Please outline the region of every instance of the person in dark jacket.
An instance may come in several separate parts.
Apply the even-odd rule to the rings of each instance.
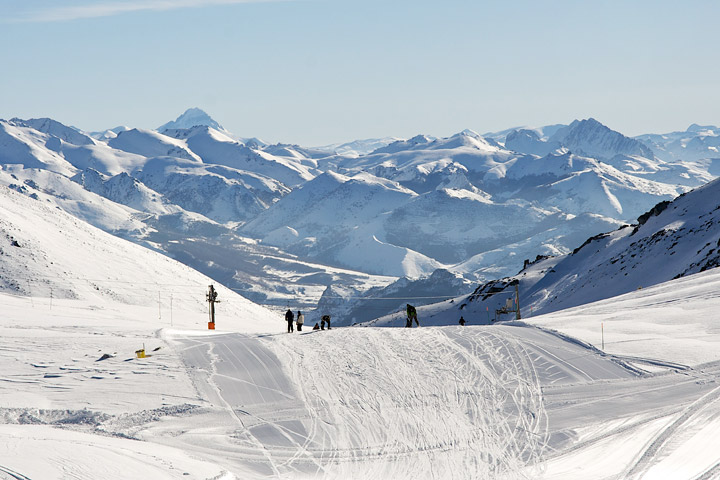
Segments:
[[[331,329],[330,323],[331,319],[330,315],[323,315],[321,318],[321,330],[325,330],[325,326],[327,323],[327,328],[328,330]]]
[[[407,328],[411,328],[413,319],[419,328],[419,323],[416,310],[414,306],[407,304],[406,311],[407,309],[407,317],[406,326]]]
[[[289,309],[288,309],[285,315],[285,320],[287,321],[288,329],[287,328],[288,333],[292,333],[294,331],[293,328],[294,316],[293,312]]]
[[[465,326],[466,321],[464,319],[462,315],[459,320],[459,325],[464,326]]]

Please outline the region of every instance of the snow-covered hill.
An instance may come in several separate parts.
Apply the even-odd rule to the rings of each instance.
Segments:
[[[567,255],[548,257],[539,256],[532,262],[526,260],[524,269],[516,275],[481,285],[471,294],[427,308],[426,322],[432,325],[455,324],[460,315],[477,323],[489,323],[494,320],[514,319],[516,307],[516,287],[519,294],[521,318],[525,318],[575,307],[614,297],[715,268],[720,266],[720,180],[716,180],[668,202],[661,202],[640,217],[636,225],[625,225],[616,230],[592,236]],[[396,324],[401,313],[372,323],[379,325]],[[496,315],[506,305],[511,312]]]
[[[65,299],[81,301],[87,305],[94,302],[157,307],[159,301],[166,305],[171,298],[177,311],[194,311],[197,315],[195,325],[201,325],[207,321],[205,295],[208,285],[215,284],[221,298],[227,300],[226,315],[232,315],[233,322],[264,322],[273,317],[271,313],[185,265],[158,253],[109,234],[55,208],[41,196],[34,198],[0,185],[0,291],[35,298],[43,298],[48,302]]]

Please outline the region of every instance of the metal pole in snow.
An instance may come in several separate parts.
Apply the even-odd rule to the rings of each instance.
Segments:
[[[159,290],[158,295],[158,302],[159,320],[161,320],[162,319],[161,314],[161,293]]]
[[[172,308],[173,296],[174,295],[170,294],[170,316],[171,326],[173,326],[173,312]]]
[[[604,350],[604,324],[605,323],[601,322],[601,330],[602,346],[602,350]]]

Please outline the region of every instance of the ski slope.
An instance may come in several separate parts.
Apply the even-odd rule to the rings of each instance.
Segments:
[[[655,351],[625,350],[629,338],[607,340],[606,353],[562,330],[593,323],[604,314],[609,320],[634,304],[639,317],[653,292],[648,289],[617,300],[600,302],[582,312],[565,312],[531,319],[541,329],[526,323],[486,326],[454,326],[405,329],[356,327],[288,334],[281,314],[261,332],[248,331],[247,324],[223,317],[223,304],[218,305],[217,331],[205,330],[195,310],[175,310],[172,321],[152,307],[94,302],[0,295],[3,315],[0,325],[0,443],[0,478],[60,479],[135,478],[142,473],[153,478],[254,479],[281,478],[369,479],[538,478],[550,479],[599,478],[713,478],[719,474],[720,453],[711,447],[720,428],[720,361],[693,362],[712,358],[716,343],[706,345],[706,356],[682,362],[675,355],[662,355],[669,341],[657,343]],[[708,272],[685,279],[684,289],[703,289]],[[698,317],[715,308],[716,298],[693,301]],[[655,291],[655,303],[668,302],[676,288]],[[144,346],[149,357],[139,359],[134,351]],[[704,332],[698,328],[695,350],[699,350]],[[614,329],[633,333],[619,322]]]
[[[425,326],[413,329],[356,327],[288,334],[282,314],[262,308],[220,286],[215,330],[208,330],[205,290],[211,280],[164,256],[112,236],[17,192],[3,190],[0,260],[0,313],[0,479],[135,479],[142,476],[158,479],[440,479],[713,478],[720,475],[720,453],[712,447],[720,429],[720,361],[717,348],[720,270],[714,269],[611,299],[510,324],[455,326]],[[424,326],[433,308],[446,308],[446,303],[418,309]],[[605,345],[598,341],[600,324],[606,325]]]

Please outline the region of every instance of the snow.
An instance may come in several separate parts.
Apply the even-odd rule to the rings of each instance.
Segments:
[[[662,352],[658,360],[687,365],[696,365],[720,361],[720,351],[711,347],[720,343],[720,323],[713,314],[707,314],[712,304],[720,300],[720,271],[713,269],[692,276],[650,287],[642,288],[634,292],[593,303],[531,318],[531,324],[562,331],[600,349],[602,340],[601,327],[604,331],[605,351],[614,355],[647,358],[652,358]]]
[[[114,237],[12,190],[3,189],[0,243],[3,286],[0,325],[0,474],[15,478],[195,478],[208,479],[323,478],[327,479],[578,478],[711,478],[718,473],[718,451],[710,447],[720,429],[720,355],[717,350],[720,272],[714,269],[588,305],[502,325],[482,326],[468,314],[468,326],[430,326],[429,315],[447,303],[419,309],[422,328],[337,327],[326,330],[287,334],[281,312],[270,312],[219,286],[215,331],[207,329],[206,287],[211,280],[159,254]],[[600,322],[606,326],[604,351],[598,339]],[[661,222],[661,214],[645,223]]]
[[[250,332],[247,325],[227,321],[220,312],[215,332],[192,320],[193,312],[174,311],[174,328],[151,307],[135,307],[108,301],[55,300],[1,295],[3,314],[0,343],[4,368],[0,378],[0,441],[6,446],[0,454],[0,472],[12,472],[18,478],[94,478],[134,478],[143,472],[157,478],[351,478],[578,478],[605,478],[609,475],[631,478],[691,478],[716,469],[717,451],[708,446],[720,428],[720,389],[715,382],[720,363],[694,364],[712,357],[717,341],[703,341],[704,331],[692,330],[693,350],[705,350],[705,356],[653,374],[641,374],[624,364],[642,366],[642,357],[631,361],[626,355],[650,353],[653,360],[666,359],[667,344],[649,343],[648,351],[616,350],[609,341],[605,353],[527,325],[431,327],[409,329],[349,328],[286,334],[281,314],[259,334]],[[616,306],[609,302],[557,319],[550,316],[533,318],[534,324],[565,328],[571,315],[580,323],[594,324],[598,315],[613,317],[628,307],[629,299]],[[702,303],[691,315],[705,315],[718,304],[717,297]],[[670,285],[654,299],[661,303],[678,297]],[[635,336],[629,323],[615,322],[613,329]],[[685,287],[698,290],[707,279],[693,277]],[[149,357],[137,358],[134,351],[144,345]],[[633,293],[635,304],[646,300]]]
[[[642,145],[590,120],[527,134],[530,148],[559,138],[579,149],[541,158],[509,151],[469,130],[444,140],[421,136],[391,144],[361,158],[315,157],[298,147],[247,145],[206,124],[159,133],[127,129],[103,143],[47,119],[0,122],[0,397],[0,476],[10,478],[307,479],[715,478],[720,474],[720,456],[714,443],[720,430],[720,325],[716,313],[720,305],[717,239],[719,181],[706,185],[644,215],[638,225],[595,236],[570,253],[586,227],[598,231],[651,201],[671,197],[710,173],[712,161],[704,159],[685,168],[644,156]],[[414,285],[433,291],[432,270],[444,267],[471,273],[517,262],[538,245],[562,258],[538,258],[518,275],[523,320],[490,324],[490,309],[513,299],[511,278],[483,286],[475,293],[418,308],[421,328],[378,328],[404,326],[403,306]],[[370,285],[378,287],[363,299],[368,310],[381,300],[395,306],[393,314],[347,329],[329,300],[334,291],[349,297]],[[317,312],[307,312],[306,331],[288,335],[282,312],[310,306],[326,287],[333,330],[311,331]],[[277,303],[274,311],[256,304],[172,258],[111,235],[107,231],[127,235],[240,285]],[[205,292],[212,283],[219,292],[215,329],[209,330]],[[336,263],[388,275],[374,276],[306,261],[319,252]],[[694,136],[712,144],[714,132],[696,127],[681,138]],[[253,220],[238,229],[260,234],[252,240],[229,233],[244,220]],[[407,243],[424,234],[435,253]],[[660,182],[677,174],[688,174],[688,184]],[[291,247],[300,257],[267,246],[269,242]],[[602,161],[575,155],[587,151],[610,157]],[[212,248],[191,235],[217,236]],[[513,197],[521,191],[553,203]],[[439,262],[443,255],[460,259],[457,266]],[[206,213],[229,223],[222,225],[202,216]],[[435,281],[453,282],[450,272]]]
[[[720,172],[713,158],[702,157],[690,162],[655,158],[638,139],[630,139],[592,120],[578,121],[569,126],[554,126],[516,131],[516,146],[510,134],[482,136],[468,129],[445,139],[421,135],[395,142],[362,156],[345,156],[286,144],[268,145],[256,140],[239,141],[199,109],[190,109],[174,127],[161,132],[123,127],[94,138],[51,119],[0,121],[0,162],[16,177],[3,183],[56,206],[107,231],[163,251],[259,300],[277,301],[307,292],[303,304],[315,302],[330,280],[361,292],[371,285],[357,286],[357,280],[377,275],[430,275],[434,266],[450,269],[475,282],[516,274],[525,259],[540,254],[566,254],[587,237],[631,221],[657,203],[714,179]],[[299,278],[296,259],[326,271],[288,288],[282,274]],[[366,257],[347,245],[379,246],[379,241],[388,265]],[[681,137],[713,145],[714,128],[698,128]],[[327,274],[332,269],[358,269],[350,277]],[[273,269],[265,269],[261,262],[272,249]],[[599,158],[577,156],[578,151],[590,151]],[[252,236],[253,247],[239,235]],[[550,142],[553,135],[569,142]],[[604,226],[593,216],[605,217]],[[555,152],[541,158],[533,154]],[[226,260],[218,261],[220,248]]]

